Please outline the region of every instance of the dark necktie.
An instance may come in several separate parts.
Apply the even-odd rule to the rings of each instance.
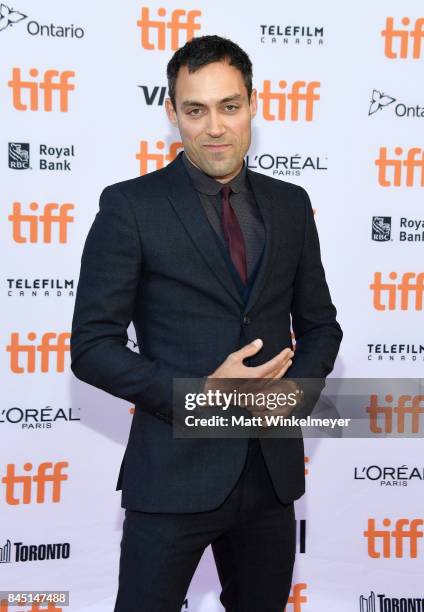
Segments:
[[[221,190],[222,203],[221,220],[224,238],[228,246],[230,257],[243,283],[247,285],[247,276],[246,253],[244,238],[241,228],[235,213],[230,203],[230,199],[231,187],[228,185],[224,185]]]

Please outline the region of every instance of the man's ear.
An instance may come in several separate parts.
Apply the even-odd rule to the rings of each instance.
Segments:
[[[174,126],[178,125],[176,112],[170,98],[166,98],[165,101],[165,107],[167,115],[169,120]]]
[[[257,91],[256,89],[252,89],[252,91],[250,101],[250,107],[251,117],[254,118],[257,112]]]

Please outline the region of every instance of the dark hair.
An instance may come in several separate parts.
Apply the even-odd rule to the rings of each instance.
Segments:
[[[176,82],[179,70],[183,66],[187,66],[190,74],[204,66],[214,62],[225,61],[239,70],[242,74],[247,91],[249,100],[252,92],[252,63],[247,53],[231,40],[215,35],[208,35],[192,39],[174,53],[167,66],[167,73],[169,96],[175,109],[175,98]]]

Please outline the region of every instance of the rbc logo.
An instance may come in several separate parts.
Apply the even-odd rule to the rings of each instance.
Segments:
[[[29,169],[30,165],[30,143],[8,143],[8,162],[9,168],[17,170],[22,170]]]
[[[377,242],[390,241],[391,235],[391,217],[373,216],[372,221],[372,240]]]

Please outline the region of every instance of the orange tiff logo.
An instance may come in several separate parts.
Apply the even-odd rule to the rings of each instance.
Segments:
[[[398,187],[403,186],[408,187],[412,187],[417,184],[422,187],[424,186],[424,150],[418,147],[413,147],[408,150],[404,157],[403,147],[395,147],[394,152],[395,157],[389,157],[387,147],[381,147],[379,151],[379,157],[374,162],[378,169],[378,181],[381,186],[386,187]]]
[[[263,89],[259,93],[259,99],[262,100],[262,111],[264,119],[268,121],[284,121],[289,120],[298,121],[303,108],[303,116],[306,121],[313,121],[314,107],[316,101],[320,100],[320,95],[316,92],[319,88],[321,84],[317,81],[313,81],[308,83],[304,81],[297,81],[293,82],[289,91],[285,91],[287,84],[286,80],[281,80],[278,84],[280,91],[272,91],[270,80],[264,80],[263,85]]]
[[[298,583],[293,585],[292,586],[291,594],[287,600],[288,604],[284,612],[302,612],[302,604],[308,602],[307,596],[302,594],[302,591],[305,591],[307,587],[307,583]]]
[[[6,351],[10,353],[10,368],[13,373],[19,374],[36,372],[36,364],[42,374],[50,371],[50,356],[54,353],[54,371],[63,373],[65,369],[65,354],[70,351],[70,338],[71,334],[67,332],[58,333],[54,332],[46,332],[42,335],[40,344],[25,344],[20,342],[20,336],[19,332],[12,332],[10,344],[6,346]],[[28,332],[27,337],[28,341],[33,342],[38,338],[36,332]],[[24,353],[23,366],[21,363],[20,356]]]
[[[424,17],[417,18],[413,26],[412,26],[410,18],[406,17],[402,18],[401,23],[403,27],[399,27],[395,28],[393,17],[387,17],[385,29],[380,32],[384,39],[384,55],[390,59],[405,59],[409,57],[413,59],[419,59],[422,55],[424,32]]]
[[[15,464],[6,464],[6,475],[1,478],[1,482],[5,485],[4,490],[4,500],[6,504],[11,505],[29,504],[33,503],[42,504],[49,502],[57,503],[61,501],[62,482],[68,480],[68,475],[62,471],[70,465],[67,461],[60,461],[55,463],[51,462],[46,462],[40,463],[37,468],[32,463],[28,462],[23,465],[23,471],[28,473],[33,472],[32,474],[22,474],[17,473]],[[49,482],[50,495],[46,495],[46,486]]]
[[[386,517],[382,522],[385,529],[376,529],[376,519],[370,518],[368,521],[368,528],[363,533],[368,542],[368,555],[372,558],[390,558],[394,556],[396,558],[403,558],[407,556],[410,558],[418,558],[418,543],[420,538],[423,538],[424,532],[418,528],[424,525],[424,519],[411,519],[401,518],[396,521],[394,529],[391,529],[392,521]],[[404,545],[407,541],[409,544],[408,553],[404,552]]]
[[[75,85],[68,81],[75,76],[75,72],[71,71],[45,70],[43,78],[36,80],[39,75],[39,71],[33,67],[29,71],[29,75],[35,80],[21,80],[21,68],[13,68],[12,73],[12,79],[8,82],[8,86],[12,89],[12,102],[15,109],[21,111],[37,111],[42,110],[48,112],[55,110],[62,112],[68,112],[69,106],[69,93],[75,89]],[[58,102],[53,110],[54,102],[58,96]],[[54,92],[58,95],[54,98]]]
[[[14,242],[22,244],[25,243],[35,243],[42,242],[48,244],[52,243],[53,228],[57,228],[55,242],[66,244],[68,240],[68,224],[74,222],[74,217],[67,214],[75,208],[74,204],[70,203],[48,203],[41,207],[39,212],[39,204],[35,202],[30,203],[29,208],[33,213],[24,213],[20,202],[14,202],[12,212],[8,218],[12,225],[12,234]]]
[[[400,395],[397,399],[396,405],[380,405],[378,395],[376,394],[371,394],[370,399],[370,405],[366,407],[366,411],[369,415],[370,432],[379,434],[383,433],[393,433],[393,423],[395,419],[395,432],[400,433],[407,433],[418,434],[420,431],[420,418],[424,413],[424,395]],[[392,404],[394,399],[393,395],[387,394],[384,399],[388,404]],[[381,415],[381,420],[378,419]]]
[[[158,8],[157,13],[158,18],[150,19],[150,7],[141,7],[141,18],[137,21],[137,25],[140,29],[141,33],[141,44],[144,49],[151,50],[163,50],[167,49],[167,38],[170,50],[176,50],[194,37],[196,31],[200,30],[201,26],[196,20],[202,14],[200,10],[192,10],[176,9],[171,12],[170,20],[166,20],[167,12],[165,8]],[[153,30],[155,34],[152,41],[151,34]],[[180,39],[181,32],[185,35]],[[166,35],[168,30],[169,36]]]
[[[410,297],[414,297],[412,309],[419,311],[423,309],[424,281],[424,273],[407,272],[403,273],[401,281],[397,283],[398,275],[396,272],[390,272],[388,276],[391,282],[383,282],[381,272],[374,272],[374,282],[369,285],[369,287],[373,293],[373,305],[376,310],[383,311],[388,310],[392,311],[398,309],[404,311],[410,309],[411,303]]]
[[[139,150],[135,157],[139,162],[139,171],[140,175],[144,175],[151,171],[163,168],[166,164],[166,162],[170,162],[174,160],[179,151],[183,149],[183,145],[182,142],[174,142],[170,144],[168,152],[165,152],[165,142],[160,140],[155,143],[156,148],[156,152],[151,152],[149,149],[149,141],[140,141],[140,145]]]

